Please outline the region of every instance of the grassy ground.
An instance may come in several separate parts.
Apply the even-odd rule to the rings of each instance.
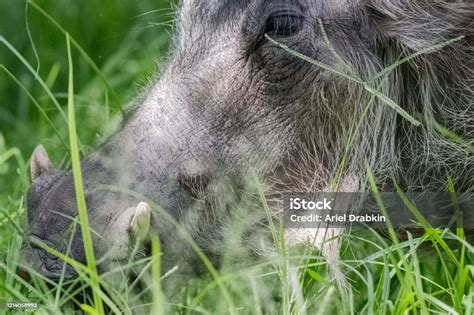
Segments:
[[[474,273],[474,247],[466,241],[462,231],[453,232],[428,229],[420,236],[408,236],[402,241],[395,237],[385,238],[370,230],[353,231],[343,238],[342,265],[350,285],[347,296],[342,297],[328,273],[328,264],[319,252],[304,247],[287,248],[277,241],[276,255],[253,263],[243,268],[228,267],[191,281],[170,298],[163,299],[160,280],[170,275],[160,273],[159,241],[153,241],[153,256],[140,261],[139,281],[113,287],[105,277],[97,280],[90,265],[77,267],[82,271],[80,278],[69,283],[54,284],[36,274],[28,283],[15,275],[25,218],[25,193],[29,185],[27,161],[34,147],[40,142],[45,145],[55,165],[66,167],[77,165],[78,156],[75,147],[86,153],[109,134],[121,116],[121,108],[131,101],[157,69],[156,60],[164,55],[169,43],[173,15],[169,1],[153,0],[131,1],[108,0],[100,1],[37,1],[26,10],[23,1],[0,1],[0,10],[6,18],[0,19],[0,284],[0,313],[6,312],[5,301],[36,301],[40,307],[36,312],[47,314],[72,313],[75,308],[91,313],[101,313],[101,304],[111,313],[141,313],[150,311],[189,314],[199,313],[272,314],[429,314],[472,314],[474,310],[474,290],[472,278]],[[70,33],[71,55],[69,59],[65,35],[54,21]],[[77,146],[70,138],[76,131],[79,140]],[[76,124],[66,123],[69,109],[69,123],[74,112]],[[74,98],[68,89],[74,82]],[[74,74],[70,72],[69,61],[73,64]],[[275,230],[276,239],[280,239],[279,231]]]

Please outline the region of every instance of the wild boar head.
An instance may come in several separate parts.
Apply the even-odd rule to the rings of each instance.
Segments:
[[[128,115],[121,129],[82,163],[87,193],[87,204],[93,228],[102,231],[117,217],[125,216],[117,232],[123,238],[135,212],[140,200],[122,197],[106,197],[95,189],[98,184],[115,185],[135,191],[158,203],[180,222],[188,223],[191,236],[213,256],[223,247],[215,244],[225,235],[221,218],[234,212],[217,213],[210,196],[215,196],[219,178],[227,178],[236,195],[246,189],[245,179],[253,167],[269,193],[277,196],[284,191],[324,191],[333,186],[336,177],[351,183],[346,190],[366,191],[368,165],[372,168],[378,183],[387,190],[394,179],[407,189],[441,189],[447,171],[459,181],[460,187],[469,187],[472,180],[465,171],[472,168],[472,160],[463,148],[436,131],[433,121],[463,136],[472,136],[472,66],[472,5],[465,1],[393,0],[345,0],[329,1],[307,0],[184,0],[177,14],[177,26],[169,61],[159,79],[148,88],[139,107]],[[32,235],[61,248],[64,234],[76,213],[72,175],[51,169],[43,149],[39,148],[32,158],[33,185],[29,197],[28,214]],[[187,257],[181,247],[173,246],[175,230],[165,225],[158,231],[166,249],[177,254],[165,257]],[[72,251],[73,257],[84,262],[80,234],[76,231]],[[382,71],[411,54],[417,54],[390,71]],[[32,260],[41,263],[41,250],[31,248]],[[401,114],[396,105],[418,122],[414,123]],[[445,48],[442,42],[465,35]],[[292,54],[285,46],[306,56]],[[191,211],[199,201],[198,211]],[[46,258],[48,265],[57,266]]]

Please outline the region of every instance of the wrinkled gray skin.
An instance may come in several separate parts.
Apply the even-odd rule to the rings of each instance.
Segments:
[[[143,201],[160,206],[182,224],[215,264],[219,266],[225,236],[232,233],[225,230],[235,204],[240,203],[244,194],[255,194],[255,188],[247,188],[253,167],[269,198],[278,199],[283,191],[317,191],[328,190],[344,150],[352,120],[362,113],[371,96],[361,85],[293,56],[267,39],[264,34],[327,65],[365,80],[395,62],[402,54],[406,56],[461,35],[467,36],[449,47],[434,49],[401,66],[382,83],[380,78],[372,84],[422,122],[422,126],[415,127],[378,99],[374,101],[354,140],[338,190],[355,191],[366,190],[366,162],[371,166],[380,185],[389,191],[395,178],[405,189],[443,190],[447,169],[462,190],[472,184],[472,159],[461,146],[446,140],[432,129],[429,122],[433,119],[464,137],[472,137],[472,52],[474,15],[472,1],[346,0],[272,0],[184,0],[177,14],[177,28],[173,46],[166,69],[144,94],[141,103],[125,119],[122,127],[95,152],[81,162],[91,227],[105,238],[95,237],[96,256],[101,257],[109,250],[116,261],[126,260],[135,238],[130,232],[129,224],[138,203]],[[65,231],[72,222],[63,215],[73,217],[77,215],[72,174],[45,167],[34,181],[28,199],[29,233],[65,253]],[[159,234],[163,247],[164,269],[178,264],[180,273],[198,273],[203,270],[200,262],[186,243],[181,241],[175,226],[164,218],[158,210],[152,213],[151,230]],[[33,244],[24,249],[26,261],[50,278],[58,278],[61,264],[53,257],[33,248]],[[72,242],[71,256],[81,262],[85,261],[79,228]],[[234,232],[239,244],[247,242],[251,248],[261,236],[254,237]],[[298,242],[305,241],[307,234],[293,230],[289,237]],[[336,54],[329,47],[321,31],[320,19]],[[68,267],[66,275],[73,276],[73,269]]]

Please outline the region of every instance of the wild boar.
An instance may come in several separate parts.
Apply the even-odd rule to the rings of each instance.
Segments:
[[[280,210],[281,193],[291,191],[367,191],[367,165],[374,171],[378,186],[391,191],[394,179],[405,190],[444,190],[446,174],[451,174],[460,189],[472,186],[472,158],[461,144],[449,140],[439,128],[449,129],[461,137],[472,137],[473,65],[474,12],[472,1],[390,0],[240,0],[183,0],[177,13],[176,31],[166,68],[143,95],[140,104],[127,115],[120,129],[99,148],[82,160],[87,206],[94,235],[96,256],[100,258],[107,254],[115,260],[127,260],[135,237],[146,239],[148,230],[158,233],[163,246],[164,267],[178,264],[181,272],[200,272],[204,268],[190,246],[177,235],[177,228],[152,209],[156,203],[181,224],[216,265],[221,261],[229,221],[238,218],[237,206],[257,192],[249,179],[255,174],[276,213]],[[38,146],[31,160],[32,184],[28,197],[29,234],[64,253],[72,221],[77,214],[72,172],[53,169],[43,146]],[[26,260],[49,278],[59,278],[62,261],[43,251],[31,242],[24,249]],[[259,219],[253,218],[250,206],[248,232],[235,233],[236,242],[257,247]],[[81,262],[85,261],[81,235],[78,227],[72,237],[71,256]],[[300,243],[313,239],[316,231],[286,230],[289,243]],[[336,262],[337,245],[325,251]],[[318,62],[311,62],[292,53],[285,46]],[[412,120],[401,114],[392,104],[399,104]],[[403,61],[390,71],[383,71],[398,61]],[[74,276],[74,270],[68,265],[67,276]],[[376,89],[384,96],[373,96]]]

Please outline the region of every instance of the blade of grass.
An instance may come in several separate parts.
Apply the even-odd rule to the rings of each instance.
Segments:
[[[349,132],[348,139],[345,147],[343,156],[339,162],[338,165],[335,176],[330,186],[329,191],[333,192],[338,190],[339,185],[345,170],[345,169],[353,143],[356,137],[361,129],[362,124],[367,115],[367,114],[374,103],[376,98],[375,94],[372,94],[359,119],[356,125],[355,118]],[[377,92],[381,89],[382,85],[386,78],[386,76],[380,83],[377,88]]]
[[[367,287],[367,291],[368,299],[366,305],[366,310],[363,312],[370,315],[374,315],[375,304],[375,294],[376,292],[374,288],[374,282],[373,277],[371,272],[367,266],[365,266],[367,277],[367,282],[366,280]]]
[[[368,85],[364,84],[365,89],[371,93],[371,94],[375,95],[382,101],[393,109],[401,116],[409,122],[415,126],[420,126],[422,122],[420,122],[413,117],[407,112],[399,105],[392,100],[386,96],[380,93],[375,89],[371,87]]]
[[[25,86],[3,65],[0,64],[0,68],[23,90],[34,105],[40,113],[45,119],[51,127],[58,138],[63,145],[65,149],[69,150],[69,148],[65,141],[61,136],[58,130],[43,108]]]
[[[17,231],[19,234],[23,234],[23,230],[16,221],[12,219],[14,218],[11,218],[9,213],[5,210],[4,209],[0,209],[0,214],[9,222],[10,222]],[[1,227],[4,224],[0,224]]]
[[[322,19],[318,18],[318,23],[320,27],[320,31],[326,44],[326,45],[331,52],[332,54],[338,61],[346,70],[350,75],[351,77],[355,78],[357,74],[356,73],[352,66],[339,54],[331,43],[325,29]]]
[[[435,305],[444,312],[447,312],[444,314],[456,315],[460,314],[454,309],[442,301],[436,298],[432,295],[428,294],[424,294],[426,300],[428,300],[434,305]]]
[[[412,235],[408,231],[408,241],[410,245],[410,251],[412,259],[411,260],[411,265],[413,266],[412,270],[414,275],[415,285],[414,289],[417,296],[417,302],[420,303],[420,306],[422,314],[426,314],[427,308],[424,296],[425,295],[422,281],[421,274],[420,266],[417,254],[417,247],[414,242]]]
[[[100,284],[100,280],[98,276],[91,235],[89,227],[89,221],[86,204],[84,192],[78,144],[76,129],[74,102],[73,68],[69,34],[66,32],[66,38],[68,58],[69,73],[68,96],[68,121],[70,144],[72,166],[75,190],[76,192],[76,200],[84,247],[87,264],[91,274],[91,284],[93,288],[99,288]],[[96,290],[93,290],[94,307],[99,314],[105,314],[101,297]]]
[[[433,242],[434,246],[440,245],[445,251],[456,265],[459,267],[459,262],[455,255],[448,245],[440,236],[437,229],[433,228],[416,207],[409,199],[406,195],[402,190],[396,181],[393,181],[396,190],[403,202],[414,216],[415,216],[416,220],[430,237],[434,240]]]
[[[380,72],[371,78],[369,81],[373,81],[380,77],[384,76],[388,73],[399,67],[399,66],[412,60],[420,56],[432,53],[442,49],[455,43],[460,41],[466,37],[464,36],[458,36],[460,37],[453,38],[427,48],[421,50],[402,59],[398,61],[392,65],[384,69]]]
[[[203,251],[199,246],[189,234],[170,214],[163,209],[157,205],[153,208],[156,209],[161,213],[162,218],[171,223],[176,227],[179,234],[191,247],[201,260],[209,271],[212,276],[216,282],[224,297],[229,306],[229,314],[236,314],[236,309],[232,297],[226,287],[222,277],[213,265],[212,263]]]
[[[60,31],[65,35],[68,34],[71,43],[79,52],[82,56],[86,62],[96,73],[100,78],[107,88],[111,93],[117,104],[119,111],[123,113],[123,107],[120,100],[118,96],[110,85],[102,72],[92,59],[84,50],[78,43],[74,38],[70,37],[67,31],[51,16],[37,4],[33,0],[28,0],[27,3],[37,10],[40,13],[56,27]]]
[[[459,243],[459,266],[456,273],[455,277],[456,287],[454,299],[454,307],[457,311],[461,313],[463,308],[463,298],[466,290],[466,286],[469,278],[469,270],[468,266],[465,266],[466,258],[466,248],[463,243]],[[455,186],[452,177],[448,174],[447,178],[448,184],[448,190],[451,196],[453,206],[455,207],[456,213],[457,225],[456,232],[456,236],[460,239],[465,240],[465,233],[464,228],[463,215],[459,208],[459,206],[455,191]],[[472,284],[472,280],[468,282],[471,282]]]
[[[25,25],[28,38],[30,44],[32,49],[33,54],[37,64],[36,73],[37,74],[39,74],[41,63],[32,35],[29,23],[28,14],[28,3],[25,3]]]
[[[335,293],[336,290],[334,286],[330,286],[327,290],[323,298],[318,307],[318,313],[315,315],[324,315],[329,313],[328,309],[331,309],[330,304],[332,302],[332,298]]]
[[[61,67],[59,62],[55,62],[57,63],[54,63],[49,72],[45,80],[46,85],[47,85],[51,90],[54,84],[57,79],[60,72]]]
[[[21,172],[25,176],[21,176],[22,183],[24,188],[28,187],[29,184],[27,178],[26,173],[26,168],[24,160],[20,150],[17,148],[12,148],[7,151],[4,154],[0,155],[0,165],[1,165],[13,157],[17,160],[17,164]]]
[[[0,43],[2,43],[21,61],[34,77],[37,82],[39,83],[53,103],[62,117],[67,123],[67,117],[64,111],[61,106],[53,95],[51,91],[44,81],[42,79],[36,72],[27,60],[11,45],[9,41],[8,41],[2,36],[0,36]]]
[[[442,136],[448,140],[452,141],[452,142],[457,144],[462,147],[463,151],[464,149],[467,154],[474,154],[474,147],[472,139],[471,141],[470,141],[461,137],[454,132],[447,128],[443,126],[434,119],[431,119],[431,124],[436,132],[437,132]]]
[[[16,233],[15,237],[13,237],[10,241],[8,245],[9,250],[6,256],[6,260],[7,266],[10,270],[16,270],[18,264],[19,258],[19,250],[21,247],[22,242],[22,238]],[[7,274],[5,278],[5,284],[9,285],[13,285],[14,281],[14,275],[11,274]]]
[[[35,238],[31,238],[30,241],[32,242],[49,253],[57,257],[73,267],[79,275],[79,278],[87,282],[88,286],[86,287],[92,288],[92,292],[97,294],[101,302],[104,301],[111,309],[114,313],[119,314],[123,313],[117,307],[110,299],[101,289],[100,286],[96,285],[96,281],[99,282],[99,278],[96,272],[95,275],[88,266],[81,263],[74,259],[67,256],[55,249],[49,246],[41,240]],[[99,311],[96,305],[93,306]],[[87,294],[82,295],[87,297]],[[103,312],[98,314],[105,314]]]
[[[251,274],[248,278],[248,282],[250,283],[250,287],[252,292],[252,294],[254,301],[254,307],[253,314],[258,315],[263,315],[262,312],[262,307],[260,301],[259,295],[258,293],[258,289],[254,278]]]
[[[55,305],[59,306],[59,302],[62,291],[62,286],[63,286],[66,269],[66,263],[63,263],[60,279],[56,288]],[[69,238],[67,247],[66,252],[66,256],[69,256],[71,251],[72,245],[78,222],[76,221],[78,220],[74,220],[74,221],[71,225],[71,229],[70,238]]]
[[[272,236],[277,255],[280,259],[279,264],[279,272],[281,284],[282,300],[282,309],[284,314],[289,313],[290,312],[289,307],[289,288],[288,269],[286,256],[287,256],[284,240],[283,227],[282,221],[280,221],[280,228],[278,233],[275,225],[273,221],[272,211],[268,205],[262,186],[254,169],[251,167],[251,172],[253,182],[256,188],[267,219]]]
[[[153,313],[157,315],[165,314],[164,298],[163,293],[161,287],[161,280],[160,275],[161,263],[160,258],[161,256],[160,241],[157,235],[153,234],[151,238],[152,240],[152,268],[153,290]]]
[[[406,260],[402,250],[396,233],[390,218],[388,215],[387,210],[383,202],[375,180],[375,178],[371,168],[367,162],[366,168],[369,182],[377,204],[382,214],[386,219],[386,224],[389,234],[389,236],[392,241],[392,248],[398,253],[398,259],[396,259],[391,250],[388,254],[390,259],[394,267],[394,272],[396,273],[399,280],[402,285],[399,294],[401,299],[403,297],[404,303],[416,303],[413,299],[414,292],[410,292],[414,287],[413,275],[407,261]],[[397,261],[401,261],[405,269],[405,274],[403,274],[398,266]],[[398,306],[401,307],[406,307],[403,303]]]
[[[340,71],[328,65],[318,61],[288,47],[287,45],[280,43],[269,36],[269,35],[265,34],[265,38],[271,42],[272,43],[278,46],[292,55],[293,55],[307,62],[317,66],[328,71],[329,71],[356,83],[365,84],[365,82],[357,78]]]

